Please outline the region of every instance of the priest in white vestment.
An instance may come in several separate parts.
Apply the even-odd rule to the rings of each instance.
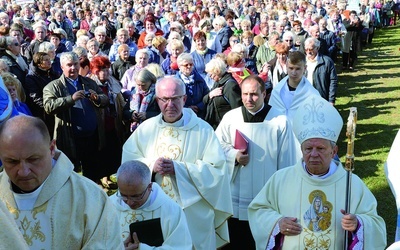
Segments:
[[[184,83],[177,78],[167,77],[156,83],[156,93],[158,105],[160,106],[161,114],[145,121],[131,136],[123,146],[122,163],[131,160],[138,160],[144,162],[151,170],[156,181],[167,195],[177,202],[184,210],[195,249],[202,249],[206,250],[215,249],[229,242],[227,219],[232,215],[232,207],[228,174],[225,164],[225,156],[212,127],[202,120],[190,109],[183,109],[186,98],[186,89]]]
[[[0,202],[0,249],[15,249],[22,250],[29,249],[28,246],[25,241],[14,220],[14,219],[9,212],[5,205],[1,200]]]
[[[161,250],[165,249],[184,250],[192,250],[192,240],[188,229],[185,215],[181,207],[174,201],[167,196],[157,183],[151,182],[151,173],[148,167],[143,163],[139,161],[127,161],[120,166],[117,173],[118,192],[109,197],[117,209],[119,218],[119,222],[122,230],[122,237],[125,242],[127,247],[129,243],[135,244],[140,250],[153,249]],[[162,245],[157,247],[141,242],[141,238],[131,239],[129,225],[134,222],[150,220],[160,218],[162,234],[164,240]]]
[[[233,208],[234,214],[228,221],[231,245],[235,249],[255,249],[255,245],[248,222],[247,209],[250,203],[272,175],[278,170],[296,163],[296,153],[295,144],[292,140],[297,140],[287,128],[287,121],[286,117],[282,115],[277,117],[268,118],[268,113],[271,107],[263,102],[266,94],[265,85],[262,79],[254,75],[246,78],[241,85],[242,101],[245,106],[229,111],[224,117],[216,130],[216,134],[224,150],[230,175]],[[235,147],[236,136],[237,131],[248,140],[247,150],[241,150]]]
[[[26,116],[16,116],[3,123],[0,127],[0,158],[3,162],[4,170],[0,175],[0,197],[12,215],[23,237],[30,249],[122,249],[123,245],[118,224],[116,211],[105,192],[100,189],[95,183],[73,171],[74,165],[64,154],[56,149],[55,140],[51,141],[47,128],[43,121],[37,118]]]
[[[343,125],[342,117],[332,105],[320,97],[314,96],[305,101],[300,107],[295,116],[293,126],[295,134],[301,144],[303,158],[295,165],[276,172],[251,203],[249,207],[249,220],[252,232],[259,250],[272,249],[327,249],[331,250],[348,249],[384,249],[386,245],[386,234],[385,221],[376,213],[377,201],[373,195],[360,178],[352,173],[351,180],[351,191],[350,212],[345,212],[346,179],[347,173],[340,162],[334,161],[333,158],[337,151],[336,143]],[[345,249],[344,242],[345,229],[349,236],[349,243]]]

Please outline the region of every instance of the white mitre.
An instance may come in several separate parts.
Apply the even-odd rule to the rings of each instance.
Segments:
[[[322,98],[318,96],[314,95],[306,99],[298,109],[294,117],[293,124],[293,130],[298,140],[301,144],[306,140],[312,138],[319,138],[326,139],[330,141],[337,142],[340,132],[343,126],[343,120],[339,113],[333,105]]]

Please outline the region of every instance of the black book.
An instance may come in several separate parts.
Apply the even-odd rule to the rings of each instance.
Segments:
[[[164,241],[161,226],[160,218],[155,218],[157,219],[146,220],[132,223],[129,228],[130,228],[131,237],[133,238],[132,233],[136,232],[138,238],[141,243],[144,243],[150,246],[154,246],[157,247],[162,245]]]

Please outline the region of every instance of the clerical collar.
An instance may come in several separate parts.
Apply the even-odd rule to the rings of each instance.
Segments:
[[[165,122],[164,118],[162,118],[162,121],[165,125],[175,127],[181,127],[186,125],[187,124],[188,124],[190,118],[189,115],[184,111],[185,107],[182,111],[182,115],[180,119],[175,122],[171,123]]]
[[[11,190],[16,194],[26,194],[35,193],[42,188],[45,182],[47,181],[48,177],[47,177],[43,183],[35,189],[27,192],[22,190],[17,186],[10,180],[9,181],[11,185]],[[53,157],[52,159],[52,167],[53,169],[57,161]]]
[[[316,179],[325,179],[332,175],[336,172],[337,166],[334,160],[332,160],[330,164],[329,168],[327,172],[320,175],[315,175],[309,172],[304,161],[302,162],[303,168],[311,178]]]
[[[263,110],[265,104],[263,103],[262,107],[257,111],[256,112],[252,112],[246,109],[250,114],[254,116],[262,110]]]

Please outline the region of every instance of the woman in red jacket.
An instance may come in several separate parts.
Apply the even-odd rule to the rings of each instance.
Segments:
[[[144,22],[145,26],[145,31],[141,33],[141,34],[138,40],[138,44],[137,44],[139,49],[145,48],[146,46],[145,42],[145,38],[148,33],[153,33],[157,36],[161,36],[164,34],[162,30],[158,29],[155,25],[156,19],[153,14],[148,14]]]

